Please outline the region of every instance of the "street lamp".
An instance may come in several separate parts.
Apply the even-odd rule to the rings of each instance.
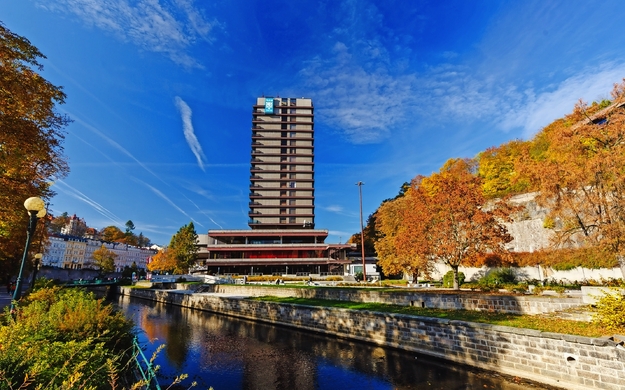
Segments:
[[[43,256],[43,254],[42,253],[38,253],[35,255],[33,272],[31,284],[31,290],[33,290],[35,286],[35,284],[37,273],[41,264],[41,260]]]
[[[11,306],[12,311],[14,308],[14,303],[21,298],[22,282],[22,277],[23,271],[32,237],[35,231],[38,219],[44,217],[46,214],[46,210],[44,201],[38,197],[30,197],[24,202],[24,206],[30,215],[27,233],[27,238],[18,276],[16,281],[16,285]]]
[[[362,201],[362,188],[363,182],[360,181],[355,184],[359,187],[360,215],[361,237],[361,250],[363,270],[363,281],[367,282],[366,271],[365,257],[364,240],[364,229],[363,224]]]

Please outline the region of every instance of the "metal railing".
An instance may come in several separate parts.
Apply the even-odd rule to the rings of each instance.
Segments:
[[[145,384],[143,388],[150,390],[152,389],[157,390],[161,390],[161,388],[156,377],[156,372],[154,366],[150,360],[146,358],[141,347],[138,343],[136,336],[133,340],[133,354],[137,367],[137,371],[140,377],[139,379]]]

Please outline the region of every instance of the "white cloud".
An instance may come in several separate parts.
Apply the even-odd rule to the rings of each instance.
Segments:
[[[213,21],[207,21],[199,11],[193,7],[192,1],[188,0],[163,1],[159,0],[109,0],[105,1],[95,0],[57,0],[53,2],[39,1],[39,6],[46,9],[66,13],[71,13],[79,17],[84,23],[114,34],[125,41],[130,41],[145,50],[166,54],[172,61],[189,68],[204,68],[194,59],[185,52],[198,37],[206,41],[211,41],[209,34],[217,23]],[[185,14],[185,21],[180,13]]]
[[[162,179],[146,166],[143,162],[139,161],[136,157],[121,145],[117,142],[103,133],[95,127],[89,124],[80,118],[75,114],[70,115],[74,121],[80,124],[105,140],[106,142],[119,151],[136,162],[140,166],[145,170],[155,177],[162,181],[166,184]],[[97,148],[87,142],[83,140],[87,144],[97,150],[102,154],[108,159],[113,162],[117,164],[116,162],[101,151],[101,148]],[[76,136],[80,138],[77,134]]]
[[[204,159],[206,158],[204,154],[197,138],[195,134],[191,119],[192,115],[192,112],[190,108],[180,97],[176,96],[175,101],[176,106],[180,113],[183,124],[183,130],[185,138],[192,152],[195,156],[198,164],[200,168],[204,171]]]
[[[203,227],[203,225],[195,220],[187,213],[164,194],[160,191],[154,187],[146,183],[139,180],[136,180],[143,184],[147,187],[158,196],[162,198],[164,200],[181,213],[190,219],[196,224]]]
[[[379,142],[390,135],[391,129],[405,118],[406,108],[414,104],[415,95],[413,87],[417,82],[412,74],[394,75],[381,63],[377,66],[369,66],[360,62],[352,56],[352,50],[342,42],[337,42],[333,50],[333,56],[327,59],[316,58],[308,62],[300,72],[305,87],[314,90],[316,105],[322,109],[318,110],[320,119],[333,128],[341,130],[351,142],[358,144],[373,143]],[[368,54],[374,63],[379,60],[379,50],[370,50]]]
[[[120,218],[100,204],[86,195],[80,191],[71,186],[62,180],[59,179],[54,182],[56,189],[65,194],[81,201],[87,204],[93,208],[97,212],[106,218],[114,223],[119,226],[123,226],[123,223]]]
[[[625,64],[608,64],[599,69],[588,69],[568,78],[559,84],[546,91],[538,92],[531,89],[526,90],[500,117],[500,126],[506,130],[517,127],[522,128],[526,137],[531,136],[554,120],[572,111],[575,103],[580,99],[590,102],[604,98],[610,98],[609,94],[614,84],[622,80],[625,75]]]
[[[343,207],[338,205],[329,205],[331,206],[326,206],[324,209],[330,212],[339,213],[339,214],[343,212]]]

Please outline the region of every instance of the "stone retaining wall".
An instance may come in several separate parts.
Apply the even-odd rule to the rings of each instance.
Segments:
[[[411,290],[390,292],[386,291],[328,288],[313,288],[315,289],[274,287],[267,286],[263,287],[232,285],[206,285],[203,291],[210,292],[256,296],[298,297],[305,298],[388,304],[429,308],[474,310],[481,311],[506,312],[516,314],[527,314],[531,315],[556,312],[579,307],[585,305],[581,297],[564,297],[521,295],[492,295],[468,292],[438,292],[434,290]]]
[[[273,303],[233,297],[225,297],[207,293],[195,293],[175,291],[130,289],[121,287],[121,293],[126,295],[268,323],[298,328],[330,335],[358,340],[433,356],[451,361],[570,389],[593,389],[625,390],[625,336],[617,336],[610,338],[590,338],[500,326],[404,315]]]

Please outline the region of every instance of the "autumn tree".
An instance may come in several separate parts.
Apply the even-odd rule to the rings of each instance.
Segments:
[[[419,273],[429,274],[431,267],[431,263],[429,258],[422,256],[418,249],[407,239],[406,232],[410,227],[404,218],[407,213],[415,210],[407,210],[411,206],[409,196],[401,197],[386,201],[377,209],[375,223],[379,232],[379,236],[375,243],[375,247],[378,257],[378,264],[386,274],[392,275],[400,273],[407,273],[413,275],[413,279],[418,279]]]
[[[94,265],[103,273],[106,273],[115,271],[115,260],[118,256],[116,253],[106,248],[103,244],[101,247],[93,252]]]
[[[153,256],[151,261],[147,265],[147,269],[152,272],[156,271],[168,273],[173,273],[176,268],[176,259],[168,249],[169,248],[165,248],[159,251],[156,255]]]
[[[413,186],[407,197],[408,206],[403,216],[404,227],[402,240],[415,249],[417,255],[435,261],[442,261],[452,269],[454,274],[454,289],[458,289],[458,268],[462,265],[468,266],[474,264],[480,254],[489,252],[506,254],[504,245],[512,240],[503,224],[508,218],[511,211],[502,202],[488,204],[483,194],[481,178],[474,174],[474,161],[459,159],[451,159],[441,168],[440,172],[425,178],[416,178],[413,182]]]
[[[0,269],[9,274],[16,271],[26,237],[26,227],[28,223],[28,216],[23,207],[24,200],[32,196],[37,196],[47,201],[55,194],[50,188],[51,181],[65,176],[69,170],[63,151],[64,127],[70,122],[67,117],[56,112],[56,105],[64,103],[65,95],[61,88],[50,83],[39,74],[43,70],[39,60],[46,57],[25,38],[15,34],[0,23]],[[45,234],[45,229],[38,229],[38,234]]]
[[[539,158],[533,158],[531,168],[535,181],[540,184],[540,202],[550,209],[550,217],[554,222],[554,243],[559,247],[602,247],[617,258],[625,278],[625,79],[621,84],[615,84],[612,94],[613,102],[606,108],[607,102],[596,103],[590,106],[580,101],[572,113],[542,130],[535,138],[543,142],[544,146]]]
[[[124,240],[125,236],[123,231],[117,226],[112,225],[104,228],[100,232],[100,238],[105,241],[112,242],[120,242]]]
[[[512,194],[518,194],[536,190],[522,168],[522,159],[526,156],[531,145],[528,141],[513,140],[498,147],[492,147],[480,153],[477,158],[478,164],[477,173],[482,179],[482,189],[485,197],[492,198],[503,197]]]
[[[377,219],[378,209],[367,218],[366,224],[363,228],[365,249],[365,253],[377,256],[375,244],[381,234],[377,226]],[[404,196],[406,192],[410,187],[410,183],[404,182],[400,188],[399,192],[393,199],[385,199],[382,204]],[[361,232],[353,234],[346,243],[355,244],[360,248],[361,242]]]
[[[172,256],[176,264],[174,272],[178,274],[184,274],[188,273],[190,268],[196,263],[198,249],[197,244],[198,235],[195,230],[193,222],[190,222],[189,224],[182,227],[177,232],[172,238],[168,247],[168,256]]]
[[[56,217],[53,217],[48,225],[48,230],[50,234],[61,234],[61,229],[69,223],[69,218],[70,218],[67,212],[65,212],[60,215]]]

